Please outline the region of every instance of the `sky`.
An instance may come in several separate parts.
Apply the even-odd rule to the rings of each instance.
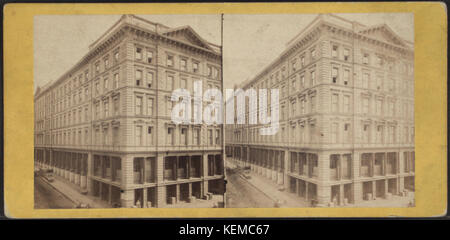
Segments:
[[[89,45],[99,38],[109,28],[120,19],[121,15],[40,15],[34,17],[34,87],[41,86],[60,77],[79,61],[88,51]],[[205,40],[218,45],[221,44],[221,15],[136,15],[150,21],[163,24],[169,27],[176,27],[189,25]]]
[[[223,60],[224,88],[232,88],[237,84],[252,78],[284,51],[287,43],[318,15],[316,14],[276,14],[254,15],[237,15],[225,14],[223,25]],[[41,15],[34,18],[34,87],[41,86],[60,77],[84,56],[88,51],[88,46],[96,40],[119,19],[121,15]],[[190,25],[202,38],[217,45],[221,45],[221,15],[137,15],[146,19],[172,27]],[[350,20],[354,20],[366,25],[374,25],[384,23],[388,24],[397,34],[409,41],[414,41],[414,33],[413,14],[409,13],[355,14],[335,14]]]
[[[223,58],[224,84],[225,88],[232,88],[254,77],[260,72],[284,51],[287,43],[307,26],[318,14],[281,14],[251,15],[228,15],[224,15],[223,30]],[[385,23],[391,27],[395,32],[405,39],[414,42],[414,33],[413,14],[409,13],[395,13],[377,14],[335,14],[350,20],[354,20],[366,25],[375,25]]]

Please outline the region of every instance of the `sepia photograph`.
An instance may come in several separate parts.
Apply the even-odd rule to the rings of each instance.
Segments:
[[[211,208],[224,207],[223,134],[222,124],[175,124],[171,119],[174,103],[171,99],[172,91],[180,88],[192,91],[196,82],[205,88],[222,89],[221,60],[221,15],[39,15],[34,17],[34,164],[34,206],[39,209],[78,208]]]
[[[227,105],[235,105],[233,116],[245,115],[240,123],[225,124],[225,160],[227,184],[226,206],[235,208],[282,207],[294,208],[317,207],[415,207],[414,80],[414,15],[410,13],[361,13],[357,14],[300,14],[224,15],[223,46],[224,86],[235,90],[235,95],[227,98]],[[256,107],[256,91],[267,100],[258,101],[266,106],[266,110]],[[276,128],[273,134],[265,134],[260,130],[270,124]],[[260,116],[271,115],[270,121],[262,121]],[[239,102],[237,91],[241,90],[244,101]],[[268,113],[261,115],[261,109]]]
[[[4,76],[4,151],[2,180],[4,217],[12,219],[56,219],[119,218],[153,219],[161,226],[172,228],[167,238],[225,236],[232,235],[272,237],[275,225],[253,222],[243,225],[232,219],[248,221],[270,219],[289,229],[296,229],[277,220],[303,220],[310,218],[434,218],[448,215],[447,106],[447,7],[441,2],[383,2],[321,3],[306,2],[216,3],[67,3],[63,4],[47,3],[6,4],[4,8],[3,60]],[[184,218],[199,221],[195,224],[168,224]]]

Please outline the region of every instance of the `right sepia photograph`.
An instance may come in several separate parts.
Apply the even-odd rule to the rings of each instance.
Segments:
[[[340,13],[336,14],[284,14],[242,15],[224,14],[223,19],[223,74],[226,104],[225,145],[225,167],[226,189],[225,204],[226,208],[321,207],[415,207],[414,78],[414,15],[410,13]]]

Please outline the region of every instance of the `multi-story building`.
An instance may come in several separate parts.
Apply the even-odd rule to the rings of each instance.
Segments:
[[[393,195],[403,195],[405,189],[414,190],[414,88],[413,66],[414,60],[413,44],[401,38],[387,24],[368,26],[330,14],[318,16],[287,44],[286,50],[254,78],[242,84],[241,89],[269,89],[278,88],[280,93],[279,111],[280,117],[280,127],[277,135],[261,136],[258,131],[263,125],[248,124],[248,101],[246,108],[246,124],[226,125],[226,154],[228,159],[232,159],[273,180],[301,198],[327,207],[330,203],[341,205],[379,198],[389,198]]]
[[[187,202],[213,194],[223,194],[222,125],[190,124],[174,124],[171,119],[172,106],[176,103],[170,99],[173,89],[184,88],[192,92],[194,81],[201,81],[204,88],[222,88],[221,69],[221,47],[203,40],[190,26],[172,28],[132,15],[124,15],[112,27],[90,46],[87,54],[59,79],[36,90],[35,97],[35,161],[38,165],[52,168],[56,174],[72,182],[91,195],[114,205],[119,204],[123,207],[139,205],[143,207],[163,207],[179,201]]]

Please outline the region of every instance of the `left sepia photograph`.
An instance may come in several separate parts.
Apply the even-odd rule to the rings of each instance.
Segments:
[[[202,121],[184,121],[180,124],[173,121],[175,115],[198,117],[208,102],[196,101],[207,88],[222,91],[222,15],[39,15],[34,17],[34,138],[34,209],[95,208],[223,208],[224,204],[223,124],[206,124]],[[182,102],[187,107],[177,112],[174,92],[180,88],[194,97]],[[219,116],[221,111],[213,110],[206,113]]]

